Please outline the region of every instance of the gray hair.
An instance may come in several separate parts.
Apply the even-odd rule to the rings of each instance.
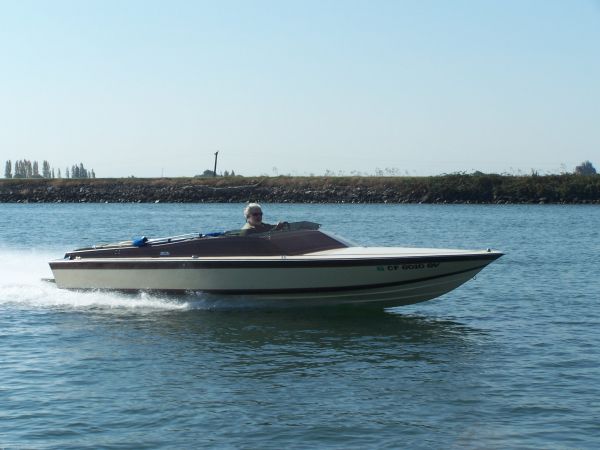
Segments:
[[[247,219],[252,212],[257,210],[262,212],[262,209],[260,204],[256,203],[250,203],[245,207],[244,211],[244,215]]]

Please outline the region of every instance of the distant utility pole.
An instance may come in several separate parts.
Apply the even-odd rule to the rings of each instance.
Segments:
[[[217,175],[217,162],[219,150],[214,153],[215,157],[214,167],[213,176],[216,177]]]

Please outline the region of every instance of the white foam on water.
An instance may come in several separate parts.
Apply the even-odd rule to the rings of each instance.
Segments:
[[[58,289],[55,284],[44,280],[53,277],[47,262],[56,258],[56,254],[39,251],[1,251],[0,253],[0,306],[11,306],[29,308],[88,309],[112,311],[132,310],[141,311],[203,309],[205,305],[200,296],[191,304],[186,297],[182,298],[163,296],[146,293],[129,294],[106,291],[71,291]]]

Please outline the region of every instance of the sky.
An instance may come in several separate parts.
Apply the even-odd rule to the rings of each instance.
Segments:
[[[193,176],[213,167],[214,151],[219,151],[219,169],[246,175],[321,175],[326,172],[374,174],[378,169],[405,175],[430,175],[477,170],[496,173],[567,172],[586,159],[600,167],[600,0],[368,1],[364,0],[240,1],[60,1],[0,0],[0,160],[47,160],[57,169],[81,162],[101,177]]]

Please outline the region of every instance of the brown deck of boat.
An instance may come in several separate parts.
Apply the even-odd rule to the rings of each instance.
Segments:
[[[167,256],[172,257],[198,256],[196,257],[215,256],[273,256],[282,255],[289,256],[347,247],[347,245],[318,230],[300,230],[296,231],[280,231],[246,236],[232,235],[224,235],[216,237],[200,237],[170,242],[166,241],[155,243],[151,242],[141,247],[129,246],[117,246],[101,248],[90,248],[76,250],[66,253],[65,258],[71,259],[82,258],[112,258],[116,257],[131,258],[143,258]]]

